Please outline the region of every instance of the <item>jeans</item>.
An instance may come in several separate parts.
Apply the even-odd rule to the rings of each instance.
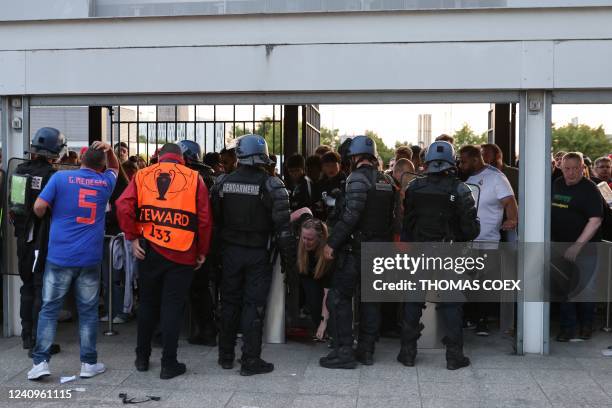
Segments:
[[[81,363],[95,364],[97,360],[96,344],[98,325],[98,307],[100,283],[100,265],[85,267],[62,267],[47,261],[43,278],[42,301],[42,306],[39,314],[36,343],[33,353],[33,360],[35,365],[50,360],[50,349],[55,337],[58,316],[63,304],[64,299],[74,281],[74,290],[79,318],[80,354]]]

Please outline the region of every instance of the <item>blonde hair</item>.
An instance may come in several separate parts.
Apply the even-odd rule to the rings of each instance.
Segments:
[[[326,244],[328,236],[328,230],[326,224],[319,220],[314,218],[310,218],[303,222],[300,228],[300,239],[298,244],[297,259],[297,268],[299,273],[304,275],[308,274],[310,266],[308,253],[301,238],[301,231],[305,229],[315,231],[319,240],[317,247],[315,250],[315,256],[317,259],[314,271],[314,279],[317,280],[322,278],[328,271],[330,263],[323,257],[323,249]]]

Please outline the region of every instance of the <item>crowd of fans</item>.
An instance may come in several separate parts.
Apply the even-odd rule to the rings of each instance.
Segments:
[[[104,371],[95,351],[95,328],[92,323],[92,309],[99,293],[91,279],[95,272],[87,269],[92,263],[101,265],[102,299],[99,320],[125,323],[138,314],[139,328],[137,368],[147,369],[151,341],[163,343],[167,378],[182,374],[184,367],[174,365],[183,301],[191,292],[191,308],[211,309],[200,323],[200,333],[191,333],[190,342],[212,346],[216,344],[215,309],[218,293],[213,289],[219,282],[214,242],[209,253],[208,238],[211,223],[207,197],[198,198],[198,209],[206,212],[196,216],[208,226],[198,236],[207,243],[193,252],[193,260],[175,259],[158,249],[156,257],[147,257],[134,238],[136,192],[137,176],[147,169],[146,160],[140,156],[129,156],[129,146],[122,142],[113,147],[98,142],[78,154],[72,150],[59,159],[62,164],[81,167],[78,174],[60,172],[52,177],[38,197],[33,211],[43,217],[49,209],[52,216],[45,282],[55,291],[42,287],[43,308],[39,317],[38,336],[33,354],[34,366],[30,379],[48,375],[48,366],[39,366],[49,361],[57,317],[61,303],[73,279],[83,285],[75,287],[80,320],[82,376],[92,376]],[[334,263],[323,255],[329,233],[333,227],[350,167],[333,147],[320,145],[312,156],[293,155],[284,161],[283,176],[288,192],[296,243],[297,259],[295,267],[301,316],[307,317],[310,333],[315,340],[327,341],[328,314],[326,300],[334,267]],[[561,258],[580,265],[580,271],[593,270],[598,259],[590,249],[581,250],[589,242],[596,242],[610,235],[610,209],[601,192],[612,185],[612,158],[601,157],[592,162],[576,152],[555,152],[552,162],[552,241],[569,243]],[[495,144],[461,146],[457,155],[457,176],[466,183],[478,186],[477,214],[480,221],[480,233],[475,241],[489,244],[516,240],[518,223],[518,169],[505,162],[501,149]],[[391,176],[398,194],[393,239],[401,241],[404,194],[410,182],[424,173],[424,149],[418,146],[399,146],[387,168],[378,160],[380,170]],[[557,341],[588,340],[591,336],[596,303],[591,302],[573,303],[563,302],[560,306],[560,330]],[[82,193],[60,189],[70,185],[68,177],[102,181],[81,181],[87,185],[94,185],[101,189],[94,204],[85,203],[92,212],[88,220],[62,221],[80,210],[62,205],[61,197]],[[207,191],[219,176],[232,173],[239,166],[235,150],[230,148],[205,154],[200,164],[207,169],[211,181],[200,192]],[[489,323],[495,312],[493,303],[466,304],[464,327],[473,328],[478,336],[489,336]],[[82,241],[87,234],[98,234],[103,228],[106,237],[99,254],[93,252],[79,266],[73,262],[80,254],[74,245],[92,247]],[[381,333],[399,333],[398,303],[383,306]],[[206,279],[196,285],[191,273],[178,273],[174,265],[183,263],[189,271],[202,266],[207,251]],[[152,157],[149,163],[157,163],[165,152],[165,161],[180,161],[170,146]],[[125,243],[118,244],[110,263],[109,237],[126,233]],[[67,249],[62,246],[67,237],[58,235],[60,221],[67,223],[61,231],[70,230],[76,233]],[[270,154],[269,174],[276,175],[276,157]],[[436,140],[454,143],[452,136],[441,135]],[[198,298],[203,290],[213,295],[208,301]],[[583,287],[592,284],[589,273],[584,275]],[[57,276],[70,276],[59,285]],[[88,199],[80,197],[80,206]]]

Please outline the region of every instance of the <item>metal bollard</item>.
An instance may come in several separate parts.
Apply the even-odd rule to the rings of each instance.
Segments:
[[[277,257],[276,261],[273,266],[273,274],[270,292],[267,303],[264,327],[263,342],[271,344],[283,344],[286,342],[285,335],[285,292],[284,275],[282,274],[281,267],[280,257]]]
[[[108,328],[103,334],[106,336],[113,336],[119,333],[113,329],[113,317],[112,319],[113,310],[112,303],[113,305],[113,247],[114,241],[120,236],[118,235],[116,236],[104,236],[110,238],[109,243],[109,274],[108,283],[108,303],[107,307],[108,313]]]

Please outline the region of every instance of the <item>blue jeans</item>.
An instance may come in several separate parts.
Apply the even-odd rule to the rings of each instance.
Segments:
[[[85,267],[62,267],[47,261],[43,278],[42,305],[39,315],[37,332],[36,345],[33,351],[33,361],[35,365],[50,360],[50,349],[55,337],[58,316],[67,293],[74,281],[74,290],[79,318],[80,352],[80,360],[84,363],[93,364],[97,362],[96,344],[98,325],[98,308],[100,284],[100,265]]]

